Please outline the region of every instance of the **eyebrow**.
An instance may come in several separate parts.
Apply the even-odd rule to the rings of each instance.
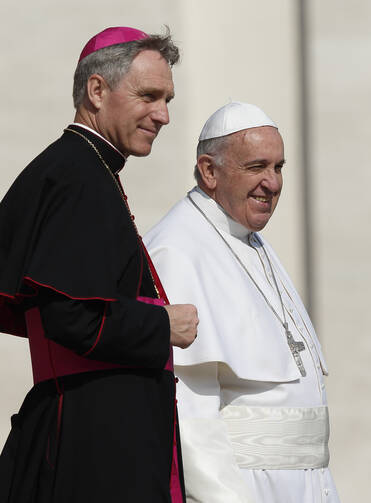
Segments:
[[[256,164],[268,164],[268,160],[266,159],[256,159],[254,160],[249,162],[244,165],[247,166],[252,166]],[[282,165],[282,166],[287,162],[285,161],[287,160],[283,159],[277,163],[275,164],[278,165]]]
[[[145,94],[152,94],[157,95],[161,93],[162,93],[162,89],[158,87],[154,86],[150,87],[149,85],[148,87],[144,87],[140,89],[140,93],[141,92]],[[172,92],[167,95],[166,96],[166,97],[169,101],[173,99],[175,97],[175,93]]]

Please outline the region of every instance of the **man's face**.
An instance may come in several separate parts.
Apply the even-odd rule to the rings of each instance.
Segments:
[[[278,202],[283,183],[281,171],[284,163],[284,148],[281,136],[275,127],[266,126],[246,130],[235,133],[230,137],[223,156],[224,160],[223,166],[215,168],[214,172],[215,180],[214,198],[233,219],[252,231],[259,231],[264,228],[271,216]]]
[[[107,89],[103,99],[101,107],[96,117],[98,131],[114,145],[125,155],[145,156],[150,153],[153,142],[162,126],[169,123],[168,103],[174,96],[174,88],[171,70],[167,62],[157,51],[146,50],[139,53],[134,59],[129,70],[114,90]]]

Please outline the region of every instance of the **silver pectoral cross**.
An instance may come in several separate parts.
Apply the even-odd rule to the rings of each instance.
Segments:
[[[287,321],[282,325],[284,326],[288,344],[293,356],[296,363],[302,376],[305,377],[306,375],[306,371],[301,358],[300,352],[305,350],[305,344],[301,341],[295,341],[293,336],[288,327]]]

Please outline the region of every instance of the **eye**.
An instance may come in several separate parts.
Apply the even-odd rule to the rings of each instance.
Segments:
[[[264,165],[256,164],[258,165],[254,165],[246,167],[245,170],[252,173],[256,173],[260,171],[266,167]]]
[[[275,165],[275,169],[276,173],[281,173],[282,171],[283,165],[281,164],[276,166]]]
[[[156,97],[151,93],[146,93],[142,95],[142,97],[145,101],[150,102],[155,101]]]

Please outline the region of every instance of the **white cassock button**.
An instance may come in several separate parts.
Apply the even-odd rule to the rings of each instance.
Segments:
[[[325,472],[325,470],[323,467],[321,470],[322,474],[326,473]]]
[[[324,490],[326,496],[330,495],[329,494],[329,490],[327,489]]]

